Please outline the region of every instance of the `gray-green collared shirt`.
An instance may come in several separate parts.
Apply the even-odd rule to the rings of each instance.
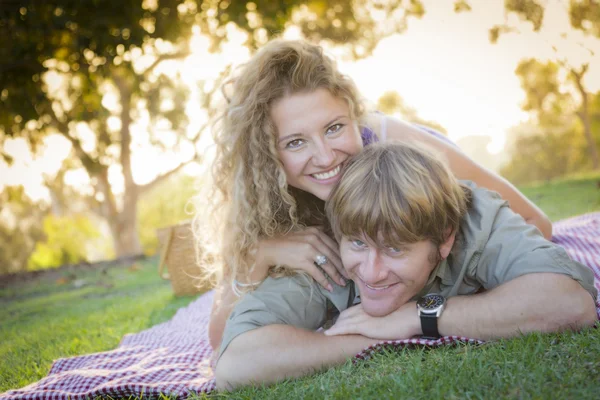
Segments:
[[[520,276],[532,273],[556,273],[568,275],[578,282],[596,299],[597,292],[593,284],[594,276],[589,268],[571,259],[563,248],[545,239],[537,228],[526,223],[522,217],[512,211],[506,202],[498,194],[476,186],[471,182],[463,182],[473,189],[472,204],[462,222],[454,245],[449,257],[440,262],[431,274],[426,285],[419,295],[435,292],[448,297],[475,293],[483,289],[488,290]],[[315,331],[324,324],[331,310],[343,311],[359,301],[352,281],[343,288],[331,281],[334,291],[330,293],[309,277],[298,275],[284,278],[268,278],[254,291],[244,295],[236,305],[227,321],[220,350],[221,354],[235,337],[245,332],[264,326],[275,324],[285,324]]]

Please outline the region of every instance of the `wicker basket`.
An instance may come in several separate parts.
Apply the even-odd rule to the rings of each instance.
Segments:
[[[200,274],[200,267],[196,264],[194,245],[194,238],[191,226],[191,222],[187,221],[182,223],[157,230],[157,234],[161,251],[161,256],[159,266],[159,274],[163,279],[170,280],[172,285],[173,290],[176,296],[194,295],[209,289],[205,283],[204,286],[199,278]],[[167,268],[167,272],[165,272],[165,264]]]

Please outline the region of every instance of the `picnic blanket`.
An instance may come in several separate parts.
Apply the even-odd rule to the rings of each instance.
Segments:
[[[115,398],[133,396],[153,397],[162,394],[185,398],[192,393],[209,392],[216,388],[210,361],[212,353],[208,340],[207,330],[213,295],[212,291],[204,294],[184,308],[180,309],[171,320],[136,334],[126,335],[116,350],[56,360],[47,377],[21,389],[8,391],[0,396],[1,400],[18,399],[32,399],[79,400],[98,396]],[[554,227],[553,241],[565,247],[572,258],[590,267],[596,276],[595,285],[600,291],[600,213],[593,213],[557,222]],[[382,342],[365,349],[357,355],[355,359],[367,359],[382,346],[429,346],[433,347],[461,343],[481,343],[476,339],[452,336],[448,336],[436,340],[414,339]],[[597,301],[597,310],[600,317],[600,295]]]

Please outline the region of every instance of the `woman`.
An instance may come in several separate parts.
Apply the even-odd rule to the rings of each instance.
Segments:
[[[219,346],[226,319],[239,295],[260,283],[270,273],[305,272],[331,291],[327,276],[344,285],[343,271],[336,242],[325,232],[324,203],[338,179],[345,161],[373,141],[395,140],[426,143],[444,154],[451,169],[458,178],[472,180],[477,184],[500,193],[525,220],[537,226],[547,238],[551,237],[551,223],[544,213],[507,181],[475,163],[441,135],[377,113],[367,113],[353,82],[338,71],[334,62],[323,54],[322,48],[304,42],[275,40],[263,47],[239,72],[233,80],[233,91],[215,129],[217,154],[213,168],[213,178],[219,195],[213,215],[217,219],[221,216],[221,260],[216,265],[221,265],[209,329],[209,339],[214,349]]]

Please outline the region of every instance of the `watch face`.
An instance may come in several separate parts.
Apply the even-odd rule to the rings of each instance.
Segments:
[[[442,296],[437,294],[428,294],[419,299],[417,303],[418,307],[424,311],[428,311],[435,310],[439,308],[444,305],[446,299]]]

